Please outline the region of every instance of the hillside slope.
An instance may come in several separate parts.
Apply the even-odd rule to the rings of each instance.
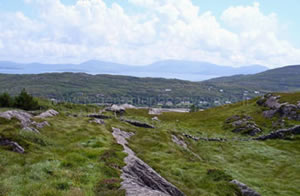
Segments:
[[[242,195],[239,187],[229,181],[234,179],[245,184],[263,196],[274,196],[299,195],[300,151],[300,136],[293,134],[285,135],[267,140],[256,140],[257,137],[270,134],[271,131],[300,125],[300,121],[293,120],[290,115],[300,115],[300,93],[291,94],[269,95],[263,98],[210,109],[201,112],[189,113],[164,113],[157,116],[159,120],[152,120],[154,115],[149,115],[147,109],[127,109],[122,116],[116,115],[109,111],[98,113],[98,117],[109,116],[110,118],[103,121],[95,121],[95,113],[104,109],[91,105],[78,105],[67,103],[54,104],[44,101],[40,103],[45,107],[52,108],[58,111],[59,115],[40,119],[36,117],[31,118],[37,122],[47,121],[49,125],[39,129],[40,134],[23,130],[19,121],[15,119],[9,120],[0,117],[0,142],[6,139],[16,142],[25,149],[25,153],[21,154],[12,151],[10,147],[0,145],[0,195],[22,195],[29,194],[33,196],[54,195],[99,195],[104,196],[125,195],[126,187],[120,185],[123,180],[122,173],[129,170],[124,170],[126,163],[126,154],[122,152],[125,146],[128,152],[133,153],[170,183],[178,188],[177,195],[196,196],[206,195],[217,196],[229,195],[236,196]],[[278,103],[289,101],[291,104],[281,104],[278,109],[285,107],[290,108],[293,103],[294,110],[285,110],[271,117],[265,118],[263,112],[271,109],[270,99]],[[163,190],[152,184],[150,178],[142,178],[140,182],[155,192]],[[112,134],[120,134],[127,138],[128,144],[121,139],[123,146],[117,144]],[[247,127],[241,126],[242,132],[237,132],[230,126],[238,124],[239,118],[247,120],[241,120]],[[249,125],[253,125],[261,130],[253,136],[249,135]],[[148,128],[138,127],[139,122],[151,124],[154,128]],[[124,131],[121,133],[114,133],[118,130]],[[4,107],[1,111],[8,111]]]
[[[81,73],[58,73],[40,74],[18,75],[0,74],[0,92],[7,92],[11,94],[15,94],[25,87],[31,93],[36,96],[68,101],[79,103],[122,103],[127,102],[142,106],[164,105],[171,107],[181,107],[191,104],[199,105],[201,107],[206,107],[243,100],[273,91],[294,91],[300,89],[300,66],[289,66],[252,75],[244,75],[221,78],[200,82],[194,82],[171,79],[153,78],[141,78],[124,76],[102,75],[92,75]]]

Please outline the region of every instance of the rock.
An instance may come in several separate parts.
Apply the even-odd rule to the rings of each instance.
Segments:
[[[90,114],[88,115],[87,116],[87,117],[101,119],[111,119],[112,117],[100,114]]]
[[[100,119],[94,119],[89,121],[90,123],[94,123],[102,125],[105,124],[104,120]]]
[[[31,118],[34,117],[30,114],[26,112],[17,110],[11,110],[13,111],[8,111],[0,113],[0,117],[4,118],[8,120],[12,120],[10,119],[14,118],[18,119],[21,123],[22,127],[26,127],[30,125],[31,125]]]
[[[184,196],[184,194],[176,187],[170,183],[162,177],[148,165],[136,156],[134,152],[127,146],[127,139],[134,135],[133,133],[128,133],[116,128],[112,128],[113,130],[113,135],[119,144],[123,146],[124,150],[128,155],[125,159],[126,166],[122,168],[122,173],[121,177],[123,180],[121,188],[126,190],[126,196]]]
[[[230,182],[236,185],[237,185],[240,190],[242,194],[242,196],[260,196],[260,194],[255,191],[254,190],[250,188],[246,185],[236,180],[233,180]]]
[[[114,112],[118,114],[122,114],[125,113],[125,108],[121,106],[116,105],[114,104],[115,105],[110,106],[112,107],[106,108],[106,111],[109,111]]]
[[[24,148],[21,146],[16,142],[6,139],[1,139],[0,137],[0,146],[6,146],[11,148],[12,150],[12,151],[22,154],[25,152]]]
[[[158,117],[156,116],[152,118],[152,121],[159,121]]]
[[[233,128],[232,132],[237,133],[247,134],[251,136],[254,136],[263,131],[254,123],[256,122],[250,121],[254,119],[253,118],[249,116],[244,116],[234,115],[226,120],[225,123],[229,125],[232,129]]]
[[[284,139],[288,136],[293,135],[299,135],[300,133],[300,125],[296,126],[295,126],[291,128],[285,129],[281,129],[274,132],[271,132],[270,134],[262,136],[255,138],[253,139],[256,140],[260,140],[262,141],[272,139]]]
[[[46,118],[55,116],[59,114],[60,113],[52,109],[49,110],[47,110],[47,111],[40,114],[41,115],[35,116],[38,118]]]
[[[152,125],[150,125],[146,123],[137,121],[122,119],[120,120],[123,121],[138,127],[147,128],[152,128],[150,129],[156,128]]]
[[[50,126],[50,124],[46,121],[40,123],[34,122],[32,122],[32,126],[33,125],[40,129],[44,128],[46,126]]]
[[[183,133],[183,136],[188,137],[186,138],[192,139],[196,141],[202,140],[203,141],[219,142],[224,142],[228,140],[224,138],[209,138],[197,137],[187,134]]]
[[[258,101],[257,103],[262,106],[269,108],[270,110],[265,111],[263,112],[263,116],[267,118],[272,118],[275,114],[279,114],[281,118],[282,117],[287,118],[291,120],[299,120],[300,122],[300,114],[299,110],[300,110],[299,104],[300,102],[298,102],[298,105],[291,104],[287,103],[279,103],[280,96],[275,96],[271,94],[267,94]]]
[[[178,145],[186,149],[187,149],[187,144],[182,140],[178,138],[174,135],[171,135],[172,139],[173,142]]]
[[[276,114],[277,110],[268,110],[263,112],[263,116],[266,118],[271,118]]]
[[[40,133],[39,130],[37,130],[36,128],[32,127],[31,127],[27,126],[29,127],[24,127],[22,130],[31,132]]]
[[[149,114],[152,115],[160,115],[162,112],[163,111],[159,108],[150,108],[149,110]]]
[[[130,104],[122,104],[120,107],[124,108],[125,110],[128,109],[136,109],[136,107]]]

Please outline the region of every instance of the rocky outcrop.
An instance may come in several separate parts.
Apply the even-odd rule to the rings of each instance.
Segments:
[[[135,126],[145,128],[152,128],[150,129],[156,128],[154,126],[143,122],[131,120],[123,119],[120,120],[123,121]]]
[[[133,133],[124,132],[117,128],[113,128],[113,135],[117,142],[118,143],[123,146],[124,150],[128,155],[125,159],[126,166],[122,169],[122,173],[121,177],[123,180],[121,188],[126,190],[126,195],[129,196],[184,196],[184,194],[177,188],[162,177],[148,165],[136,156],[134,152],[127,146],[127,139],[134,135]]]
[[[8,120],[12,120],[10,119],[15,118],[20,121],[23,131],[24,130],[39,133],[39,132],[36,128],[32,127],[32,122],[31,120],[33,116],[30,114],[24,111],[18,110],[10,110],[12,111],[8,111],[0,113],[0,117],[4,118]]]
[[[101,114],[90,114],[88,115],[87,116],[87,117],[101,119],[111,119],[112,117]]]
[[[93,119],[88,122],[93,123],[94,123],[102,125],[105,124],[104,120],[100,119],[95,119],[97,118]]]
[[[163,111],[159,108],[150,108],[148,113],[151,115],[160,115],[162,112]]]
[[[263,112],[263,116],[267,118],[272,118],[274,115],[279,114],[279,116],[283,118],[287,118],[291,120],[295,120],[300,121],[300,112],[299,101],[297,105],[293,104],[285,103],[281,103],[279,102],[280,98],[280,96],[276,96],[271,94],[268,94],[264,96],[259,100],[257,102],[258,105],[263,106],[268,108],[270,109]]]
[[[232,130],[232,132],[237,133],[248,134],[246,135],[254,136],[257,134],[262,132],[262,130],[256,124],[250,116],[244,116],[234,115],[226,120],[225,122]]]
[[[151,119],[153,121],[159,121],[158,117],[156,116]]]
[[[195,141],[204,141],[219,142],[224,142],[228,140],[224,138],[210,138],[198,137],[183,133],[183,137],[184,136]]]
[[[300,125],[296,126],[295,126],[291,128],[285,129],[281,129],[274,132],[271,132],[270,134],[262,136],[255,138],[253,139],[256,140],[261,140],[261,141],[273,139],[285,139],[289,136],[294,135],[299,135],[300,133]]]
[[[2,146],[9,147],[12,151],[22,154],[25,152],[24,148],[21,146],[16,142],[6,139],[1,139],[0,137],[0,146]]]
[[[36,116],[36,118],[46,118],[55,116],[59,114],[60,113],[52,109],[49,110],[47,110],[47,111],[40,114],[41,115]]]
[[[242,196],[261,196],[261,195],[252,189],[250,188],[246,185],[236,180],[232,180],[231,183],[237,185],[240,190],[242,194]]]
[[[115,113],[118,114],[124,114],[126,110],[124,107],[120,106],[114,104],[113,106],[112,104],[112,106],[105,109],[106,111],[110,111]]]
[[[172,139],[173,142],[182,147],[185,149],[187,149],[187,144],[181,139],[180,139],[174,135],[171,135]]]

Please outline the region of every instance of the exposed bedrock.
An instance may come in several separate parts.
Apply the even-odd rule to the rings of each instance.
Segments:
[[[144,122],[137,121],[124,119],[121,119],[121,121],[123,121],[135,126],[145,128],[152,128],[150,129],[156,128],[152,125],[148,124]]]
[[[125,159],[126,166],[122,170],[123,172],[121,176],[123,180],[121,188],[126,190],[126,195],[129,196],[184,196],[184,194],[177,188],[162,177],[148,165],[136,156],[134,152],[127,146],[127,139],[134,135],[133,133],[124,132],[117,128],[113,128],[113,135],[117,142],[123,146],[124,150],[128,155]]]

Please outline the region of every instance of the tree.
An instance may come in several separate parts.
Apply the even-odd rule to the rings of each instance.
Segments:
[[[190,112],[197,112],[198,111],[198,107],[197,106],[193,104],[193,105],[190,106]]]
[[[4,93],[0,95],[0,107],[12,107],[13,105],[13,99],[8,93]]]
[[[16,97],[15,96],[15,101],[14,106],[21,109],[28,110],[34,110],[39,109],[39,105],[37,101],[29,94],[27,93],[25,89],[23,89],[20,94]]]

